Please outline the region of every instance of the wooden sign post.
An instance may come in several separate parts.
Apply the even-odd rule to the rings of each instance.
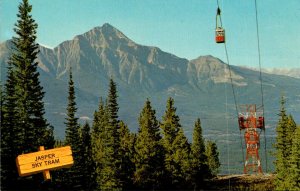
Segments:
[[[45,181],[51,179],[49,170],[57,169],[62,168],[67,168],[72,166],[74,162],[73,160],[71,147],[69,146],[46,150],[44,150],[44,146],[40,146],[38,152],[36,152],[25,154],[20,155],[16,158],[16,162],[19,174],[19,176],[27,176],[29,175],[38,173],[43,172],[44,177]]]

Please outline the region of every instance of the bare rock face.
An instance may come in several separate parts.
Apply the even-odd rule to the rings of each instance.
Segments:
[[[189,75],[189,82],[192,83],[199,83],[199,84],[203,83],[212,82],[217,84],[218,83],[231,83],[230,77],[231,78],[232,78],[234,84],[240,86],[245,86],[248,84],[242,80],[245,78],[243,77],[233,70],[230,70],[228,65],[227,65],[219,59],[212,56],[201,56],[196,59],[192,60],[189,62],[187,71]]]

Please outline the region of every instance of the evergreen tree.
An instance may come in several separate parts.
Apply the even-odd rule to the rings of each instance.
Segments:
[[[115,128],[115,133],[117,133],[119,128],[118,129],[119,122],[118,117],[118,113],[119,107],[117,101],[118,96],[117,93],[116,84],[111,77],[109,85],[109,91],[107,101],[108,106],[107,107],[109,115],[109,122],[112,127]]]
[[[48,148],[54,148],[56,142],[54,136],[54,127],[52,125],[48,125],[50,126],[48,127],[46,132],[45,133],[42,138],[44,139],[45,146],[46,145],[48,145]]]
[[[65,182],[64,178],[65,180],[65,175],[66,169],[56,169],[58,170],[51,171],[51,177],[53,185],[57,185],[54,187],[59,188],[60,188],[65,185],[62,184]],[[60,140],[55,140],[54,147],[55,148],[59,148],[64,146],[65,145],[64,141]]]
[[[71,146],[74,162],[73,166],[69,169],[66,170],[66,186],[71,189],[80,187],[82,183],[81,162],[82,161],[81,154],[81,142],[79,128],[78,119],[75,115],[77,110],[75,99],[76,98],[75,93],[74,83],[72,77],[72,72],[70,68],[69,81],[69,93],[68,97],[67,116],[65,124],[66,124],[66,129],[65,133],[66,135],[65,144]]]
[[[287,116],[286,111],[284,106],[285,100],[282,95],[281,102],[281,106],[280,110],[279,119],[276,129],[277,134],[275,146],[276,151],[275,154],[276,158],[275,163],[276,172],[275,183],[276,190],[295,190],[299,189],[299,147],[299,131],[297,128],[296,124],[291,115]]]
[[[192,172],[193,179],[193,183],[195,187],[201,187],[201,183],[202,184],[205,177],[209,177],[210,175],[207,163],[207,159],[205,146],[204,139],[202,135],[202,131],[200,119],[198,118],[196,122],[195,122],[193,134],[193,140],[191,148],[192,161],[192,165],[193,173]]]
[[[9,62],[14,66],[15,78],[16,82],[15,87],[17,99],[18,116],[24,129],[24,152],[32,152],[37,150],[40,145],[43,145],[47,147],[53,147],[53,145],[46,145],[43,139],[48,126],[46,119],[44,119],[44,105],[43,101],[44,93],[39,81],[39,74],[37,70],[38,61],[36,61],[38,52],[38,45],[36,42],[35,44],[37,25],[30,14],[32,7],[28,2],[28,0],[23,0],[19,7],[19,14],[17,14],[19,19],[16,24],[14,30],[19,37],[13,37],[13,48],[14,50],[9,60]]]
[[[146,189],[154,189],[160,186],[162,178],[164,166],[164,152],[162,144],[159,126],[159,123],[156,118],[154,109],[152,109],[150,101],[149,102],[148,98],[140,114],[139,121],[139,128],[135,145],[135,165],[136,169],[134,178],[136,183],[139,188]]]
[[[121,162],[120,178],[122,182],[122,186],[125,190],[134,188],[133,187],[133,176],[135,168],[134,165],[133,160],[135,139],[134,135],[130,133],[128,126],[122,121],[121,120],[119,124],[120,128],[120,152],[121,158],[122,164]]]
[[[101,189],[102,179],[102,170],[104,166],[105,160],[104,149],[106,145],[104,143],[106,142],[104,142],[106,138],[105,129],[108,126],[109,122],[109,118],[107,110],[102,99],[103,98],[100,98],[99,107],[98,106],[98,111],[95,111],[93,124],[91,136],[92,148],[92,155],[94,166],[94,170],[93,181],[95,181],[95,183],[94,187],[99,190]]]
[[[13,165],[14,160],[19,154],[37,151],[39,146],[44,146],[47,148],[52,148],[53,139],[51,129],[49,129],[48,124],[44,116],[45,113],[43,100],[44,94],[39,81],[39,74],[37,70],[37,66],[38,64],[36,60],[38,52],[38,44],[35,43],[36,37],[37,24],[30,14],[32,7],[28,2],[28,0],[23,0],[19,6],[19,12],[17,15],[18,19],[14,29],[16,36],[12,39],[13,48],[12,53],[8,60],[8,67],[7,80],[5,84],[3,107],[3,117],[1,127],[1,172],[2,188],[13,189],[18,189],[23,185],[17,183],[16,179],[18,176],[15,164]],[[33,188],[35,184],[29,184],[28,189]]]
[[[0,83],[0,124],[2,127],[3,121],[3,104],[4,100],[3,96],[5,95],[3,90],[3,86],[1,80]]]
[[[1,108],[1,113],[2,117],[1,122],[1,187],[4,189],[13,189],[18,176],[17,169],[15,163],[15,159],[22,151],[23,145],[24,139],[23,141],[24,135],[23,128],[19,125],[19,121],[17,117],[17,104],[16,106],[17,98],[15,92],[15,76],[14,76],[11,64],[8,69],[7,81],[4,88],[3,97],[3,104]]]
[[[120,129],[118,117],[118,109],[119,109],[117,101],[117,91],[115,82],[110,78],[109,88],[109,92],[107,100],[107,105],[108,123],[104,129],[103,145],[103,150],[104,162],[100,165],[102,165],[102,170],[100,173],[100,185],[101,190],[118,190],[122,188],[122,184],[120,176],[121,172],[121,168],[122,164],[121,165],[120,146]]]
[[[284,105],[285,103],[284,97],[282,97],[281,100],[281,105],[279,117],[279,121],[277,126],[276,129],[277,134],[275,146],[276,151],[275,156],[276,156],[275,165],[277,175],[276,176],[275,181],[275,185],[277,190],[286,190],[288,187],[288,183],[286,180],[288,166],[289,168],[288,162],[290,151],[288,147],[289,147],[287,143],[289,142],[288,140],[289,136],[287,131],[288,127],[287,129],[288,124],[287,123],[288,119]]]
[[[3,120],[3,101],[4,101],[3,97],[4,95],[3,90],[3,86],[1,80],[0,83],[0,123],[2,126]]]
[[[293,140],[294,134],[297,127],[297,126],[294,120],[292,115],[288,115],[286,121],[286,128],[285,126],[287,136],[286,139],[286,147],[289,152],[287,152],[287,157],[290,158],[291,156]]]
[[[164,115],[162,119],[162,122],[160,126],[163,131],[163,144],[165,152],[165,169],[166,171],[165,176],[168,177],[167,183],[171,186],[179,188],[180,187],[185,186],[187,181],[191,177],[188,175],[189,163],[189,155],[190,147],[185,136],[184,137],[183,131],[179,122],[180,120],[176,113],[176,109],[174,106],[174,100],[170,97],[167,102],[166,110]]]
[[[66,144],[61,140],[55,140],[54,147],[55,148],[59,148],[64,146]]]
[[[298,179],[294,176],[290,176],[293,174],[295,175],[298,173],[295,173],[297,168],[297,163],[291,161],[295,161],[295,156],[293,156],[298,154],[294,153],[293,154],[293,149],[297,148],[297,143],[294,142],[295,139],[297,126],[294,120],[292,115],[288,115],[286,123],[288,125],[284,128],[286,128],[287,137],[286,138],[286,147],[289,152],[287,152],[288,165],[288,169],[286,169],[288,175],[290,175],[285,179],[286,185],[287,183],[288,190],[295,190],[294,186],[297,186],[296,179]],[[298,184],[298,189],[299,187],[299,182]]]
[[[90,131],[90,127],[87,121],[81,128],[80,130],[81,144],[82,142],[81,149],[81,159],[82,159],[80,163],[82,168],[81,169],[83,189],[86,190],[90,190],[93,184],[93,180],[92,173],[94,170],[93,168],[94,166],[92,158],[91,136]]]
[[[190,144],[189,144],[187,139],[184,133],[182,128],[180,128],[178,134],[177,134],[173,143],[173,147],[175,152],[173,155],[173,160],[174,164],[172,168],[173,183],[172,183],[175,187],[187,189],[191,186],[192,176],[192,169],[190,156],[191,152]]]
[[[219,171],[219,168],[221,164],[219,160],[219,154],[217,146],[215,142],[211,141],[207,141],[206,144],[206,152],[207,162],[209,169],[209,174],[216,176]]]
[[[287,190],[300,190],[300,126],[298,126],[295,131],[294,134],[292,144],[292,151],[290,159],[290,163],[289,176],[285,177],[288,179],[289,183]]]

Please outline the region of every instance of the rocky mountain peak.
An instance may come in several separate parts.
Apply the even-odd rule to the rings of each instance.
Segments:
[[[205,55],[207,56],[199,56],[198,58],[191,60],[191,63],[193,63],[199,67],[205,67],[217,69],[224,68],[225,63],[219,59],[215,57],[210,55]]]
[[[111,30],[118,30],[110,24],[108,23],[104,23],[101,28]]]
[[[98,27],[96,27],[82,35],[92,46],[93,47],[100,47],[105,48],[116,49],[120,46],[131,46],[129,47],[136,46],[136,45],[133,41],[126,36],[120,31],[111,25],[107,23],[103,25]]]
[[[196,59],[192,60],[189,62],[188,71],[190,74],[190,82],[193,81],[197,83],[201,83],[209,81],[211,81],[215,83],[228,83],[230,79],[229,69],[227,65],[224,62],[217,58],[210,55],[206,55],[208,56],[201,56]],[[231,76],[233,80],[233,81],[236,85],[243,86],[248,85],[242,81],[244,78],[236,73],[234,70],[231,70]]]
[[[97,27],[94,29],[100,29],[98,30],[104,34],[104,35],[109,36],[115,35],[116,36],[120,38],[124,38],[128,39],[123,33],[113,26],[108,23],[103,24],[101,27]]]

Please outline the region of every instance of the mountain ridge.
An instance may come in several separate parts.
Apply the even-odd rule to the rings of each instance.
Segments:
[[[46,93],[46,113],[60,129],[58,134],[63,134],[64,129],[62,123],[65,118],[60,117],[59,123],[54,120],[58,113],[64,113],[64,108],[55,106],[61,106],[67,91],[68,71],[72,68],[74,79],[78,94],[79,115],[92,118],[93,110],[97,108],[99,96],[105,97],[109,78],[113,77],[118,85],[121,105],[125,109],[120,109],[121,115],[127,118],[127,122],[136,128],[137,124],[136,119],[140,108],[147,97],[153,99],[153,104],[159,107],[158,116],[163,113],[165,101],[170,96],[174,96],[183,117],[182,121],[190,126],[193,122],[194,118],[203,116],[214,115],[209,113],[216,111],[215,116],[221,115],[224,111],[224,95],[228,94],[229,111],[234,111],[234,103],[231,90],[228,66],[221,60],[210,55],[201,56],[191,61],[163,51],[157,47],[140,45],[136,43],[110,24],[106,24],[96,27],[80,35],[76,35],[72,40],[64,41],[52,49],[41,46],[38,58],[42,84],[44,85]],[[232,65],[231,70],[232,81],[239,101],[243,103],[260,103],[259,92],[260,88],[259,79],[259,72],[251,69]],[[283,76],[276,76],[263,72],[263,84],[266,93],[270,98],[265,105],[278,105],[281,91],[288,91],[292,89],[294,96],[286,96],[290,99],[297,101],[292,105],[292,109],[299,105],[300,90],[297,86],[300,80]],[[1,68],[5,68],[6,60],[9,55],[9,42],[0,45]],[[1,81],[5,80],[5,71],[1,70]],[[197,111],[199,106],[204,106],[205,111]],[[133,104],[132,108],[128,108],[128,100]],[[291,85],[283,87],[284,82]],[[300,110],[294,109],[297,114]],[[210,95],[215,95],[214,99]],[[271,114],[275,112],[273,108]],[[128,113],[125,111],[133,111]]]
[[[262,68],[261,71],[265,73],[278,75],[282,75],[296,78],[300,78],[300,67],[298,68]],[[259,71],[259,69],[258,68],[248,67],[246,66],[244,67],[255,71]]]

